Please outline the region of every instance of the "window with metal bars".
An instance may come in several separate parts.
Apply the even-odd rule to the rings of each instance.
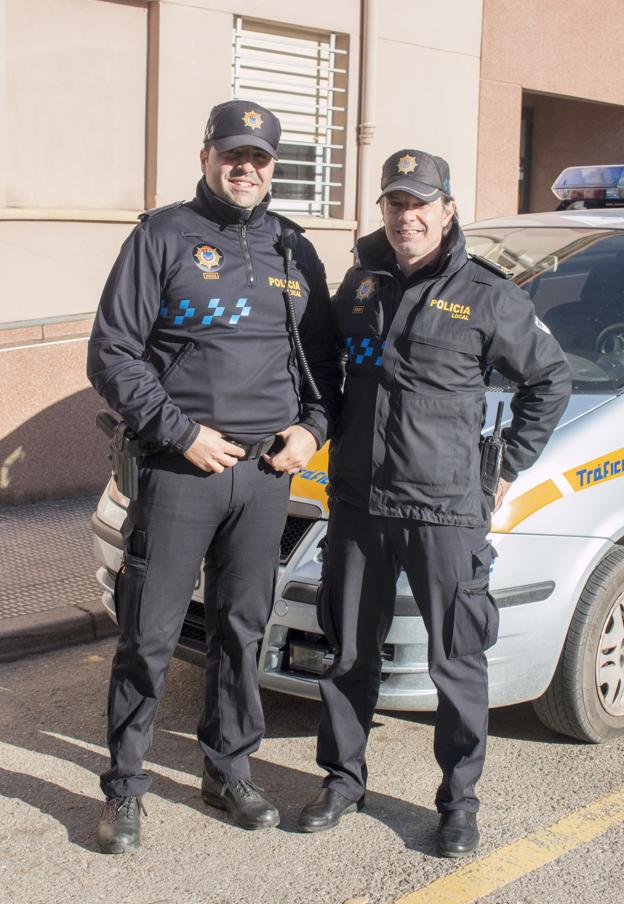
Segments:
[[[282,127],[280,158],[275,169],[272,185],[272,209],[289,214],[295,213],[323,217],[343,217],[344,150],[346,121],[348,49],[346,35],[297,29],[236,16],[234,26],[233,69],[233,99],[254,100],[279,116]]]

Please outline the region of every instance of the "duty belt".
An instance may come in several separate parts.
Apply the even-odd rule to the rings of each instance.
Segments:
[[[241,443],[225,435],[224,439],[244,450],[244,456],[237,460],[242,461],[259,459],[264,453],[268,452],[275,443],[277,438],[275,434],[264,438],[255,444],[247,444]]]

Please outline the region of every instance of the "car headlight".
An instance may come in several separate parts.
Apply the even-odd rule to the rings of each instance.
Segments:
[[[122,508],[127,509],[130,502],[129,498],[122,494],[118,488],[115,479],[111,478],[107,489],[107,493],[110,499]]]

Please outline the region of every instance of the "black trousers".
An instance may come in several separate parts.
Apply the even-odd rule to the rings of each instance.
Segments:
[[[474,789],[483,769],[488,723],[487,661],[483,651],[495,641],[498,629],[498,611],[487,591],[490,566],[495,554],[481,529],[431,524],[404,519],[375,516],[361,509],[339,502],[331,506],[318,615],[328,640],[338,651],[333,665],[320,679],[322,710],[316,762],[329,773],[323,784],[356,801],[364,793],[367,777],[365,750],[379,690],[381,670],[381,650],[392,621],[398,574],[404,569],[428,633],[429,673],[439,695],[433,749],[443,775],[435,800],[439,812],[457,809],[476,811],[479,804]]]
[[[116,580],[116,605],[121,634],[112,666],[108,706],[108,740],[112,766],[101,777],[101,787],[106,796],[137,796],[146,792],[151,781],[141,764],[151,745],[153,722],[164,687],[165,678],[202,562],[206,568],[205,620],[207,641],[205,702],[197,733],[209,773],[226,781],[249,777],[249,755],[258,749],[265,730],[257,679],[257,653],[271,608],[281,538],[287,513],[289,477],[274,472],[260,460],[240,462],[221,474],[201,472],[182,456],[159,454],[148,459],[140,474],[139,499],[130,505],[124,528],[124,562]]]

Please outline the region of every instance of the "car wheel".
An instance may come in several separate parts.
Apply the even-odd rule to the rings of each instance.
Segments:
[[[592,573],[582,593],[574,613],[555,674],[549,688],[533,705],[539,719],[548,727],[560,733],[585,741],[596,743],[624,733],[624,549],[616,548],[609,553]]]

